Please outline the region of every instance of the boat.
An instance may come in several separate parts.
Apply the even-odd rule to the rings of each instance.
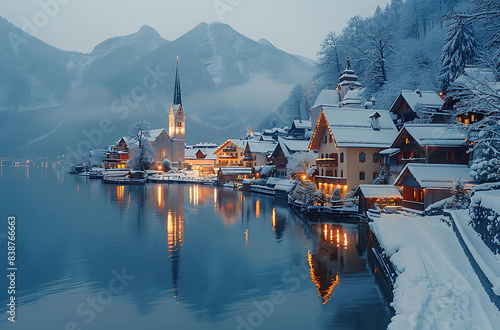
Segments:
[[[147,173],[140,171],[130,171],[127,175],[123,176],[115,175],[104,175],[102,179],[102,183],[110,184],[129,185],[145,185],[147,180]]]

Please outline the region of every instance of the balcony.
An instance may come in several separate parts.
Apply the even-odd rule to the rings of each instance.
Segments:
[[[220,159],[236,159],[239,157],[236,155],[232,154],[230,155],[221,155],[217,157]]]
[[[316,166],[321,167],[337,167],[338,165],[338,160],[336,159],[317,159],[316,162]]]
[[[401,164],[403,167],[407,165],[408,164],[413,164],[415,163],[424,164],[426,160],[425,158],[410,158],[408,159],[401,159]]]
[[[244,161],[249,162],[255,161],[254,160],[253,156],[246,156],[245,158],[244,156]]]
[[[226,153],[238,152],[236,151],[238,150],[234,147],[226,147],[228,148],[224,148],[222,151]]]
[[[345,178],[334,177],[320,176],[316,176],[315,179],[316,183],[326,184],[343,185],[347,185],[347,179]]]

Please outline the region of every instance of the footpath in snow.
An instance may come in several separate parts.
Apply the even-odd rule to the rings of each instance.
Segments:
[[[392,319],[388,329],[498,329],[500,325],[500,313],[482,286],[452,228],[440,220],[442,216],[424,217],[416,217],[399,214],[383,214],[381,218],[375,219],[370,226],[394,265],[398,274],[394,289],[394,300],[392,304],[396,314]]]

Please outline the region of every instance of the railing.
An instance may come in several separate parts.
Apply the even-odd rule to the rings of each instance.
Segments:
[[[326,184],[343,185],[347,185],[347,179],[345,178],[332,177],[322,176],[316,176],[315,179],[317,183]]]
[[[403,207],[404,207],[420,211],[424,211],[425,209],[424,203],[422,202],[418,202],[406,200],[403,200]]]
[[[316,166],[323,167],[337,167],[338,165],[338,160],[336,159],[317,159],[316,162]]]
[[[219,158],[222,159],[236,159],[239,157],[236,155],[220,155]]]
[[[401,164],[403,167],[408,164],[411,163],[409,164],[417,163],[421,164],[425,163],[426,159],[424,158],[410,158],[408,159],[403,159],[401,160]]]
[[[223,152],[235,152],[238,150],[235,148],[225,148],[224,147]]]

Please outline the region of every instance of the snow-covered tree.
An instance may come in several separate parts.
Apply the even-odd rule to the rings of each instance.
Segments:
[[[442,66],[440,73],[440,78],[442,82],[442,87],[443,91],[447,92],[450,85],[460,75],[467,64],[473,64],[474,59],[476,52],[476,42],[472,26],[470,25],[461,24],[459,20],[454,20],[451,24],[450,29],[445,39],[445,42],[440,55],[440,59]]]
[[[127,165],[134,170],[146,170],[150,168],[154,163],[154,151],[149,142],[150,135],[149,130],[151,125],[145,121],[138,121],[132,125],[129,131],[129,134],[132,144],[129,148],[131,157]]]
[[[287,166],[287,176],[292,177],[298,174],[304,174],[314,165],[317,158],[317,153],[311,151],[306,152],[298,152],[292,155],[288,161]]]
[[[170,172],[173,168],[173,167],[168,157],[168,156],[164,158],[161,163],[163,173],[164,172]]]
[[[463,184],[460,179],[455,182],[454,188],[453,186],[452,191],[452,198],[451,203],[447,204],[447,208],[454,209],[468,209],[470,205],[470,196],[465,190]]]
[[[373,182],[373,184],[377,185],[386,184],[388,179],[389,173],[388,173],[386,165],[383,165],[378,176],[377,177]]]
[[[452,92],[449,94],[458,101],[454,109],[454,114],[456,117],[467,115],[474,114],[476,120],[467,125],[457,122],[455,124],[455,128],[460,131],[464,132],[468,140],[472,142],[473,146],[470,151],[474,153],[474,160],[471,169],[471,176],[479,182],[486,182],[499,181],[498,165],[500,164],[500,82],[494,80],[494,75],[491,70],[477,69],[470,68],[451,86]]]
[[[331,199],[333,201],[337,201],[341,199],[342,198],[340,188],[336,187],[333,192]]]
[[[496,152],[500,151],[500,145],[499,141],[492,141],[493,133],[483,132],[478,133],[478,137],[482,143],[474,150],[474,158],[470,174],[473,179],[479,183],[492,182],[496,182],[500,181],[500,154]],[[494,135],[500,136],[500,130]]]

